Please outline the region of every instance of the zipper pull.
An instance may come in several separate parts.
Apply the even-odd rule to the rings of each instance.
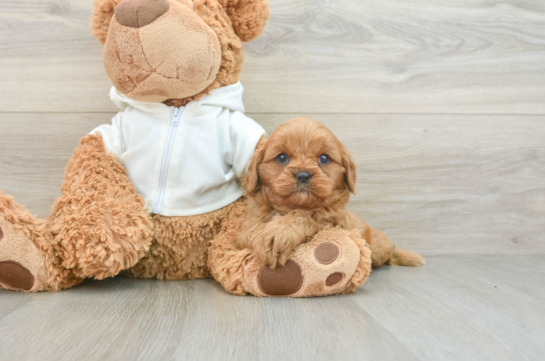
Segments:
[[[180,108],[175,108],[174,110],[173,117],[171,123],[171,124],[176,125],[178,125],[179,121],[179,120],[178,116],[180,112]]]

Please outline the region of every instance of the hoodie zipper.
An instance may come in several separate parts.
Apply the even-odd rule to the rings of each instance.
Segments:
[[[170,161],[175,141],[177,131],[183,111],[184,107],[175,108],[172,117],[169,127],[166,144],[164,149],[159,181],[158,187],[151,212],[158,215],[161,212],[163,204]]]

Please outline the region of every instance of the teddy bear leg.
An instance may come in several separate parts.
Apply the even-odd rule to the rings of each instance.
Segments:
[[[148,251],[151,241],[152,222],[149,215],[145,210],[144,198],[137,194],[134,186],[128,178],[126,170],[114,156],[106,151],[100,135],[88,135],[81,140],[65,170],[65,177],[62,187],[62,196],[56,199],[50,216],[45,224],[55,240],[55,252],[62,261],[62,265],[79,277],[101,279],[114,276],[137,263]]]
[[[151,278],[177,280],[204,278],[211,277],[207,265],[207,253],[208,243],[220,232],[223,210],[218,210],[207,214],[181,217],[170,217],[154,214],[152,220],[154,225],[153,236],[149,252],[134,266],[127,270],[126,275],[135,278]]]
[[[66,167],[61,196],[55,200],[50,217],[45,220],[37,220],[7,195],[0,195],[0,224],[2,235],[0,242],[0,285],[6,288],[28,291],[58,290],[71,287],[87,277],[101,279],[113,276],[137,263],[148,251],[151,240],[152,224],[146,211],[143,198],[137,194],[133,185],[128,178],[126,171],[117,159],[106,151],[100,135],[85,136]]]
[[[350,293],[355,291],[356,287],[365,282],[371,270],[371,251],[357,230],[350,231],[339,229],[325,229],[317,234],[312,240],[298,246],[284,266],[278,266],[273,269],[254,260],[248,266],[245,271],[244,287],[253,294],[259,296],[274,296],[307,297]]]
[[[169,279],[173,280],[205,278],[210,277],[208,262],[208,254],[211,241],[220,233],[224,224],[235,218],[241,218],[240,213],[244,207],[241,199],[220,209],[208,213],[191,216],[170,217],[154,214],[152,218],[153,224],[153,237],[149,252],[134,266],[125,273],[130,277],[139,278],[146,278]]]
[[[64,268],[58,258],[54,256],[54,248],[52,240],[45,227],[45,221],[38,220],[20,205],[13,201],[13,198],[0,192],[0,286],[7,289],[26,292],[53,291],[71,287],[79,283],[81,279],[73,275],[71,271]]]
[[[365,282],[371,270],[371,251],[357,230],[349,231],[338,229],[327,229],[320,232],[310,241],[299,245],[284,266],[278,266],[272,269],[267,265],[260,263],[250,249],[237,250],[232,244],[236,230],[232,229],[224,229],[218,238],[214,242],[213,248],[209,253],[209,263],[212,274],[224,287],[228,291],[234,294],[244,295],[249,293],[258,296],[277,296],[304,297],[321,296],[354,292],[357,287]]]

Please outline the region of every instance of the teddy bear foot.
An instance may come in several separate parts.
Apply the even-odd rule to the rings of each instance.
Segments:
[[[13,290],[31,292],[40,291],[43,287],[43,283],[45,272],[43,265],[43,257],[41,252],[31,240],[26,236],[24,231],[16,228],[0,215],[0,287]]]
[[[0,193],[0,287],[13,290],[31,292],[35,292],[43,289],[46,272],[44,265],[42,252],[29,237],[32,233],[35,226],[35,219],[27,213],[23,208],[18,205],[9,197]]]
[[[371,252],[366,243],[356,231],[351,232],[339,229],[329,229],[320,232],[310,242],[299,245],[284,266],[277,266],[272,270],[268,265],[264,266],[255,261],[247,267],[245,278],[245,289],[256,296],[273,296],[304,297],[321,296],[353,292],[357,286],[365,282],[371,270]]]

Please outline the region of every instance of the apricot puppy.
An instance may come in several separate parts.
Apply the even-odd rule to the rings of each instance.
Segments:
[[[258,145],[243,183],[247,197],[246,218],[235,242],[238,248],[252,248],[260,261],[274,268],[278,263],[284,265],[295,248],[300,244],[312,238],[317,232],[326,227],[337,227],[348,230],[357,229],[369,245],[372,252],[372,266],[377,267],[385,264],[408,266],[417,266],[425,262],[421,256],[412,252],[396,248],[385,234],[371,227],[345,209],[351,193],[355,193],[356,177],[356,168],[349,152],[330,130],[317,121],[299,117],[279,126],[268,139],[262,139]]]

